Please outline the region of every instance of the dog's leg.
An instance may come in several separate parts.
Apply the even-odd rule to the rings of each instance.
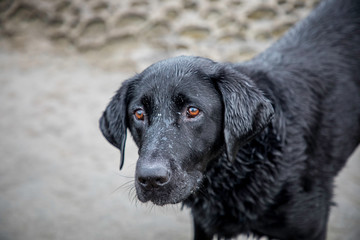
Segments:
[[[329,210],[328,210],[325,215],[327,215],[324,218],[325,225],[314,238],[311,239],[315,240],[326,240],[327,234],[327,225],[329,214]],[[330,208],[329,206],[328,209]]]
[[[195,217],[193,221],[194,223],[194,240],[211,240],[212,238],[213,237],[209,235],[205,233],[205,232],[201,226],[199,225],[195,219]]]
[[[327,233],[326,228],[325,230],[321,232],[321,234],[315,239],[318,240],[326,240]]]

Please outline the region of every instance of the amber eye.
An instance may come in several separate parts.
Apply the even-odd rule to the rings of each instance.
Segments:
[[[189,107],[187,110],[187,115],[189,118],[193,118],[199,115],[200,111],[198,108],[193,107]]]
[[[137,120],[144,120],[144,111],[142,109],[138,109],[136,110],[135,110],[134,114]]]

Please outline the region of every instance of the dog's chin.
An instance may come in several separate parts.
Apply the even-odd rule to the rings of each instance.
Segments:
[[[187,191],[185,194],[184,192],[180,194],[169,194],[171,195],[163,194],[154,190],[156,191],[150,191],[143,193],[144,192],[137,193],[138,198],[141,202],[145,203],[147,202],[151,202],[156,205],[161,206],[163,206],[169,204],[176,204],[181,202],[187,199],[193,192],[194,191]]]
[[[185,198],[173,199],[152,199],[151,202],[156,205],[158,206],[162,206],[170,204],[176,204],[181,202],[187,198],[186,196]]]

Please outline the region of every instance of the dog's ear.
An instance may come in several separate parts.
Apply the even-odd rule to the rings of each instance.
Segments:
[[[123,83],[120,89],[116,93],[104,111],[102,116],[99,121],[99,125],[102,132],[105,138],[114,146],[120,150],[120,170],[122,169],[124,162],[125,147],[127,132],[127,109],[129,90],[129,85],[134,79],[129,79]]]
[[[232,161],[234,160],[240,147],[252,139],[257,134],[263,130],[269,123],[273,117],[274,111],[270,100],[266,98],[262,92],[251,79],[237,70],[226,64],[219,64],[216,73],[217,76],[215,80],[219,91],[221,92],[224,106],[224,135],[228,159]]]

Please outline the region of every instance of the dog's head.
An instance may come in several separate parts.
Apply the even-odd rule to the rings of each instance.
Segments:
[[[136,168],[135,184],[138,197],[141,202],[151,201],[156,204],[161,205],[180,202],[190,196],[199,186],[208,163],[225,151],[230,161],[234,159],[239,148],[264,128],[269,122],[273,114],[273,109],[269,101],[248,77],[236,70],[229,64],[216,63],[208,59],[197,57],[186,57],[182,56],[158,62],[152,65],[141,73],[124,82],[107,107],[100,120],[100,127],[107,140],[121,151],[121,158],[120,169],[123,164],[127,128],[129,128],[134,139],[139,149],[139,157]]]

